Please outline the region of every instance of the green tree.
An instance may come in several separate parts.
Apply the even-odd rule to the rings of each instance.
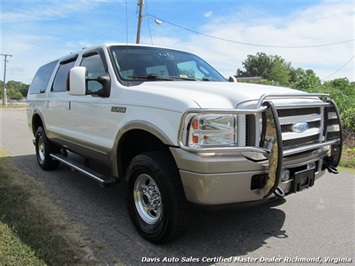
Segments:
[[[291,79],[290,86],[293,88],[302,90],[307,91],[314,90],[318,90],[321,85],[321,82],[319,77],[317,77],[314,71],[309,69],[308,70],[304,70],[300,68],[296,69],[291,69],[290,72]]]
[[[280,56],[274,55],[268,55],[260,52],[255,55],[248,55],[246,60],[242,62],[243,69],[237,69],[236,73],[236,77],[262,77],[262,81],[256,81],[257,83],[286,86],[309,92],[322,93],[329,94],[333,100],[337,103],[341,117],[342,122],[345,128],[355,130],[355,82],[351,82],[346,78],[340,78],[322,83],[320,79],[313,70],[309,69],[305,70],[301,68],[294,68]]]
[[[28,91],[29,85],[25,84],[21,82],[11,80],[6,83],[6,89],[7,99],[18,100],[19,100],[26,97]],[[3,81],[0,81],[0,97],[2,100],[3,96]]]
[[[269,75],[270,69],[271,71],[272,62],[271,58],[264,53],[263,53],[258,52],[255,56],[253,55],[248,55],[246,60],[242,62],[243,68],[246,70],[238,69],[237,70],[237,77],[261,77],[265,78]]]
[[[9,88],[11,89],[7,89],[7,99],[18,100],[22,100],[20,99],[24,98],[22,94],[20,92],[13,88]]]
[[[3,97],[3,84],[4,84],[2,80],[0,80],[0,98],[2,101]]]
[[[12,81],[7,82],[6,86],[7,90],[14,90],[20,93],[21,93],[22,97],[26,97],[27,95],[28,87],[29,86],[21,82],[10,80]]]
[[[263,83],[278,85],[287,86],[291,80],[290,73],[291,64],[286,62],[284,59],[279,56],[275,56],[269,55],[260,52],[255,55],[248,55],[246,60],[242,64],[245,70],[237,69],[236,77],[261,77],[264,79]]]
[[[351,130],[355,131],[355,108],[351,107],[341,112],[340,116],[341,115],[342,122],[344,127]]]
[[[336,102],[338,106],[342,121],[344,127],[348,129],[355,130],[355,85],[353,81],[351,84],[347,78],[340,78],[325,82],[322,86],[322,90],[330,94],[331,96]]]
[[[271,57],[272,61],[271,68],[269,74],[266,78],[269,80],[279,83],[279,85],[286,86],[289,84],[290,80],[290,76],[289,72],[290,67],[290,63],[286,63],[284,59],[283,59],[279,56],[273,56]]]

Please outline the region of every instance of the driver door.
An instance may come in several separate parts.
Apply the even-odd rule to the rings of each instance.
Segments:
[[[73,96],[69,95],[70,110],[69,113],[72,126],[76,128],[74,131],[76,142],[79,145],[75,148],[89,157],[105,160],[108,155],[108,149],[112,148],[115,130],[115,126],[118,120],[114,121],[111,115],[110,97],[106,97],[100,96],[99,91],[103,89],[103,85],[97,81],[97,78],[104,75],[108,75],[108,68],[104,54],[102,49],[97,49],[85,53],[82,57],[80,65],[86,67],[87,71],[87,95],[83,96]]]

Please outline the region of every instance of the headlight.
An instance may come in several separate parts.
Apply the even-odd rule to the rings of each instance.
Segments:
[[[220,147],[220,146],[227,147],[236,146],[236,124],[237,116],[228,114],[202,114],[191,116],[188,128],[188,138],[187,143],[189,147],[196,148],[211,147],[215,146]]]

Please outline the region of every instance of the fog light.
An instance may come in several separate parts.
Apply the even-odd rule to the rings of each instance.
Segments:
[[[307,169],[315,169],[316,168],[316,164],[317,163],[313,162],[307,165]]]
[[[289,180],[290,178],[290,171],[288,170],[284,170],[281,177],[281,181],[283,181],[284,182]]]

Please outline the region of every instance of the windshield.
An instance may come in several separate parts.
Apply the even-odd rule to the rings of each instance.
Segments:
[[[113,46],[110,49],[115,66],[120,79],[127,82],[134,81],[139,81],[178,80],[203,81],[226,81],[224,77],[203,60],[195,55],[189,53],[168,49],[151,47],[129,46]]]

